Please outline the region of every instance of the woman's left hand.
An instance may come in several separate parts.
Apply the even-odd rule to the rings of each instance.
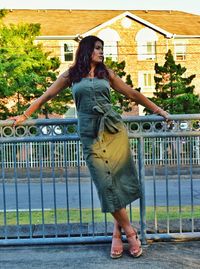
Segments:
[[[158,108],[157,114],[165,118],[166,122],[169,124],[170,123],[170,119],[169,118],[170,114],[164,110],[160,108],[159,110]]]
[[[164,110],[160,109],[158,112],[159,115],[162,116],[167,120],[169,117],[169,113]]]

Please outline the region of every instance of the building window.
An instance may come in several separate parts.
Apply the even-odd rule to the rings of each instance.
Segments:
[[[174,57],[176,61],[182,61],[186,60],[186,44],[182,42],[175,42],[174,47]]]
[[[106,29],[101,30],[98,35],[98,37],[104,41],[104,57],[107,58],[111,58],[113,61],[117,61],[118,59],[118,43],[120,40],[119,34],[114,30],[110,28],[106,28]]]
[[[104,56],[106,60],[106,58],[110,58],[114,61],[117,61],[118,57],[118,42],[116,41],[105,41],[104,44]]]
[[[65,42],[61,44],[61,58],[62,62],[70,62],[74,60],[74,43],[70,42]]]
[[[65,43],[64,46],[64,61],[73,61],[73,48],[72,44],[69,44]]]
[[[152,30],[148,28],[143,28],[137,33],[136,37],[138,52],[138,60],[154,60],[156,57],[156,42],[158,39],[158,38],[155,32]]]
[[[155,75],[154,71],[139,71],[139,75],[138,80],[139,87],[141,87],[141,91],[146,93],[150,93],[148,94],[152,95],[155,88],[154,75]]]
[[[152,73],[145,73],[143,74],[144,80],[144,87],[147,88],[152,88],[154,85],[154,77]]]
[[[156,42],[152,42],[148,41],[146,42],[142,42],[138,44],[138,59],[141,60],[151,60],[156,58]]]

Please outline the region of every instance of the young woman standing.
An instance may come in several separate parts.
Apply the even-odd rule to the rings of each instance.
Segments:
[[[14,117],[14,125],[21,123],[46,102],[56,96],[62,90],[67,87],[71,87],[78,114],[78,121],[79,133],[83,148],[84,156],[92,178],[97,190],[101,204],[102,212],[110,212],[114,218],[114,223],[113,236],[110,256],[113,258],[118,258],[122,256],[123,250],[123,244],[121,238],[121,229],[123,229],[127,238],[129,245],[130,256],[137,257],[141,256],[142,252],[141,244],[136,231],[132,226],[129,220],[126,210],[126,206],[140,197],[140,186],[135,165],[132,158],[129,143],[127,131],[120,115],[113,110],[110,99],[110,87],[124,95],[139,104],[144,106],[167,119],[169,114],[163,110],[152,102],[142,94],[132,88],[125,83],[111,70],[106,67],[103,62],[104,58],[103,53],[103,41],[95,36],[87,36],[81,40],[78,47],[74,64],[55,81],[40,98],[30,105],[23,115]]]

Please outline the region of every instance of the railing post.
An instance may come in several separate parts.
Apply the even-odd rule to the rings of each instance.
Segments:
[[[142,244],[147,244],[146,237],[146,211],[145,192],[145,176],[144,157],[144,138],[142,137],[141,136],[138,140],[138,158],[139,174],[139,178],[141,187],[141,191],[140,208],[140,220],[141,234],[141,238]]]

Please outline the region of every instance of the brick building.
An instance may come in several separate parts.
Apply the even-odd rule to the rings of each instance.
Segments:
[[[200,16],[178,11],[139,11],[101,10],[11,10],[5,18],[4,24],[24,22],[35,23],[41,23],[41,35],[37,37],[36,42],[42,42],[45,50],[50,51],[52,56],[58,56],[61,61],[60,72],[64,71],[73,61],[76,48],[80,38],[88,35],[97,35],[105,41],[104,54],[118,61],[126,60],[126,72],[131,75],[133,83],[137,87],[141,87],[142,91],[146,96],[151,97],[154,90],[154,67],[155,63],[163,64],[165,60],[164,57],[166,52],[171,49],[174,55],[174,59],[187,69],[187,75],[196,74],[196,78],[192,81],[195,86],[195,91],[200,94]]]

